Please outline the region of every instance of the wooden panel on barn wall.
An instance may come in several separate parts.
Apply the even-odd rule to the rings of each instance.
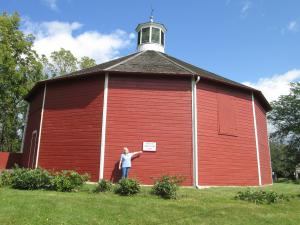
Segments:
[[[35,93],[29,101],[30,101],[30,108],[28,118],[28,122],[26,130],[24,144],[23,153],[21,159],[21,166],[23,167],[27,167],[34,168],[35,156],[33,155],[35,151],[30,151],[33,132],[39,133],[40,121],[41,116],[41,112],[43,97],[43,93],[44,89],[43,86],[40,90]]]
[[[251,93],[241,91],[204,80],[200,81],[197,86],[198,127],[198,143],[199,185],[258,185],[256,153],[252,109]],[[226,95],[229,94],[233,101],[235,111],[236,129],[236,135],[229,135],[219,134],[219,130],[218,119],[219,115],[218,108],[218,94]],[[234,130],[230,125],[226,132]]]
[[[80,173],[89,173],[92,181],[98,181],[99,177],[100,148],[101,138],[102,115],[103,103],[104,76],[100,75],[93,77],[66,81],[47,85],[47,93],[45,103],[44,116],[41,141],[39,162],[39,166],[49,169],[62,170],[70,169],[78,171]]]
[[[256,119],[257,123],[258,141],[259,146],[260,162],[261,170],[262,184],[271,184],[272,182],[272,175],[271,164],[270,160],[271,160],[268,141],[267,127],[266,114],[265,110],[263,108],[258,101],[255,100]]]
[[[218,109],[218,131],[220,135],[228,135],[237,136],[236,121],[236,110],[235,108],[236,106],[234,97],[228,92],[223,92],[225,91],[219,89],[217,93]]]
[[[145,75],[135,76],[110,74],[108,97],[107,129],[106,140],[104,178],[116,181],[120,178],[120,173],[118,166],[120,155],[124,146],[128,147],[130,151],[141,151],[143,148],[143,142],[156,142],[156,151],[144,152],[132,161],[132,168],[130,172],[130,177],[135,177],[145,184],[153,184],[154,179],[164,174],[181,175],[186,177],[184,185],[192,185],[192,139],[191,106],[191,83],[190,79],[170,77],[150,77]]]

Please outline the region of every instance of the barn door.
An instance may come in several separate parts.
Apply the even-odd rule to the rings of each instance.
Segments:
[[[35,159],[37,143],[37,130],[35,130],[32,132],[31,141],[29,155],[28,164],[28,168],[33,168],[35,167],[34,162],[35,164]]]

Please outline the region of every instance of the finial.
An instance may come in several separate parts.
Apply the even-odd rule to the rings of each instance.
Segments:
[[[150,18],[150,22],[154,22],[154,18],[153,14],[154,10],[151,5],[151,13]]]

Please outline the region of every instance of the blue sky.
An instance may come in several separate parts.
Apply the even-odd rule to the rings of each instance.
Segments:
[[[29,1],[13,0],[1,0],[0,10],[10,12],[18,11],[23,19],[22,28],[25,32],[34,34],[37,38],[35,45],[36,50],[40,53],[48,54],[63,45],[79,57],[85,55],[95,58],[98,63],[134,52],[136,48],[136,38],[134,30],[138,23],[148,21],[151,5],[154,9],[155,21],[164,23],[168,30],[166,38],[166,53],[193,64],[231,79],[253,86],[262,90],[269,100],[276,99],[279,94],[286,94],[288,90],[288,82],[300,80],[300,0],[277,1],[265,0],[239,0],[183,1],[133,0],[123,1],[112,0],[108,1],[68,0],[33,0]]]

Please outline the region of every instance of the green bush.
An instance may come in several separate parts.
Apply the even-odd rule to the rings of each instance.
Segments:
[[[74,191],[75,189],[79,187],[88,180],[88,175],[81,175],[76,172],[72,171],[64,171],[53,173],[51,173],[46,170],[40,168],[36,169],[16,168],[11,172],[10,176],[5,173],[1,179],[1,183],[5,183],[13,188],[17,189],[30,190],[42,189],[47,190],[52,190],[66,192]]]
[[[182,179],[177,177],[178,176],[169,176],[165,175],[155,181],[154,185],[152,188],[152,193],[166,199],[175,199],[177,196],[178,185],[182,182]]]
[[[124,178],[126,179],[121,179],[117,184],[115,189],[115,193],[126,196],[132,195],[136,194],[140,192],[140,185],[138,181],[134,179],[130,179]]]
[[[107,192],[112,190],[112,183],[110,181],[102,179],[98,184],[95,190],[95,192]]]
[[[12,171],[5,170],[1,172],[0,177],[0,186],[10,186],[12,181]]]
[[[51,182],[51,189],[56,191],[65,192],[69,192],[74,191],[79,187],[83,185],[88,179],[88,175],[81,175],[74,171],[62,171],[54,174],[54,175],[50,182]]]
[[[273,191],[267,192],[262,190],[256,191],[249,189],[245,190],[247,191],[239,191],[235,197],[235,199],[242,200],[246,201],[253,202],[256,204],[261,204],[265,203],[269,204],[276,203],[282,200],[288,200],[288,198],[282,194],[280,195]]]
[[[31,169],[17,168],[13,170],[11,180],[11,184],[12,188],[19,189],[29,190],[44,189],[49,189],[50,187],[50,181],[52,177],[50,173],[46,170],[40,169],[41,168],[35,169]]]

